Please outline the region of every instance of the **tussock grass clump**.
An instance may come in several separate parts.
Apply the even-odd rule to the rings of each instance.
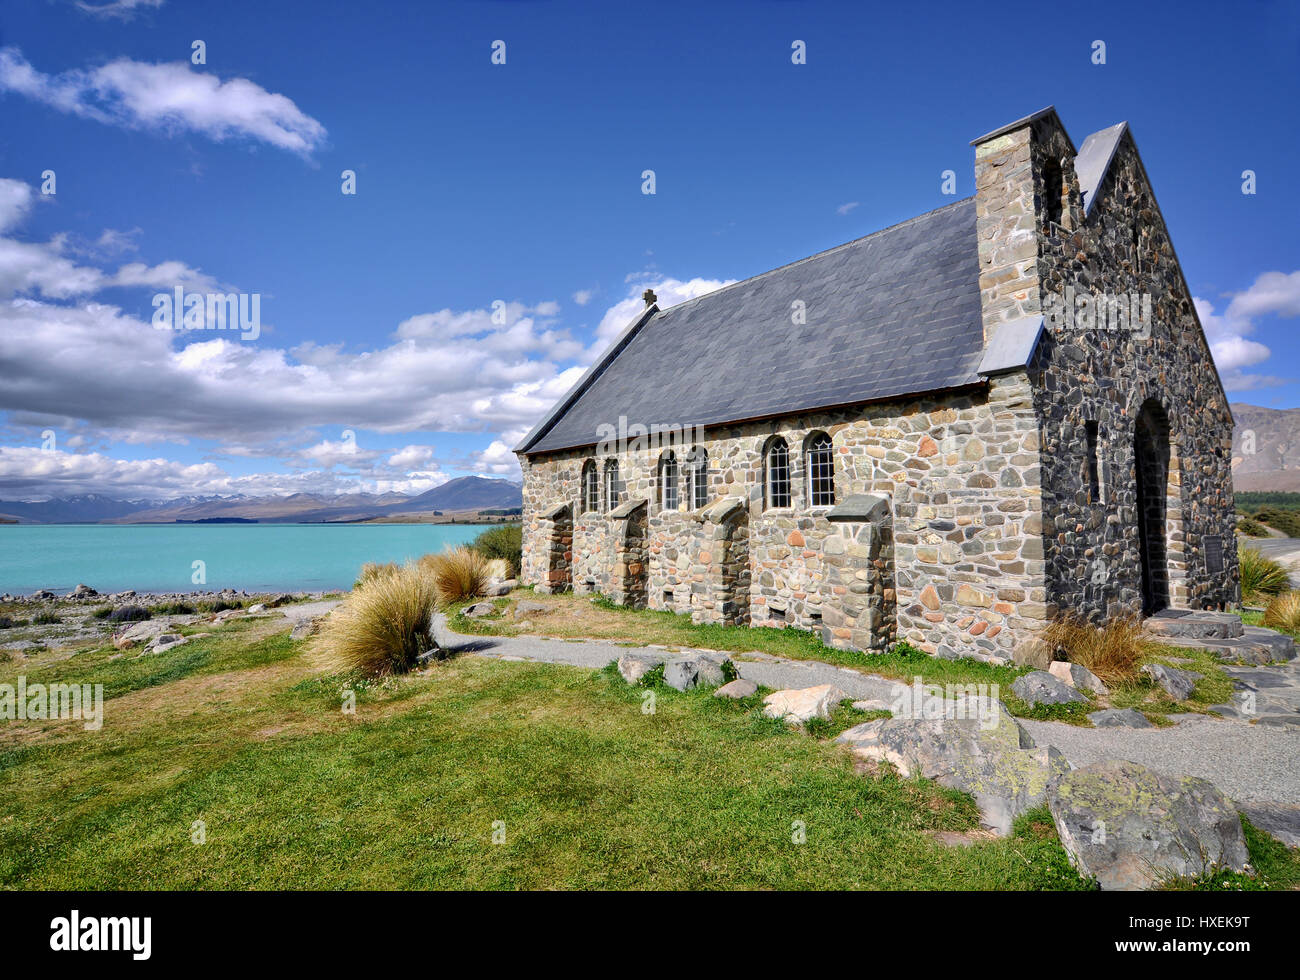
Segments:
[[[48,611],[44,611],[33,617],[32,622],[35,625],[49,625],[60,624],[61,620],[55,613]]]
[[[1289,591],[1279,595],[1271,600],[1265,610],[1262,621],[1263,625],[1270,628],[1294,632],[1300,631],[1300,592],[1294,591]]]
[[[15,619],[7,615],[0,615],[0,629],[7,629],[16,628],[28,625],[27,620]]]
[[[431,576],[440,601],[444,603],[455,602],[482,594],[490,578],[489,559],[471,547],[461,546],[440,553],[425,555],[419,561],[418,565]]]
[[[1139,619],[1134,616],[1116,618],[1100,627],[1079,617],[1066,616],[1050,624],[1043,634],[1043,639],[1059,651],[1063,651],[1070,661],[1082,665],[1102,679],[1108,685],[1134,682],[1138,677],[1138,670],[1143,656],[1141,625]]]
[[[418,657],[435,647],[430,630],[438,599],[434,577],[417,562],[407,565],[382,567],[354,589],[347,599],[326,618],[316,642],[316,650],[327,667],[338,673],[357,672],[372,676],[404,672],[414,666]]]
[[[106,617],[108,621],[117,623],[142,621],[151,619],[150,610],[138,605],[127,605],[115,609]]]
[[[395,562],[383,563],[367,562],[362,565],[353,587],[355,590],[378,576],[388,574],[399,570],[399,566]]]
[[[517,578],[520,572],[522,557],[522,527],[519,523],[494,527],[484,531],[468,546],[488,559],[503,559],[509,567],[509,578]]]
[[[1289,588],[1289,577],[1285,568],[1276,561],[1266,556],[1256,548],[1241,548],[1238,553],[1241,583],[1242,598],[1244,602],[1253,602],[1266,601],[1270,597],[1278,595]]]
[[[150,606],[150,611],[155,615],[187,615],[196,613],[196,609],[192,604],[181,601],[176,601],[157,604]]]

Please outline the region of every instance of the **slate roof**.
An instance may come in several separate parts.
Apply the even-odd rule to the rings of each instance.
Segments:
[[[1074,160],[1075,171],[1079,181],[1083,200],[1085,217],[1089,215],[1096,200],[1096,195],[1108,171],[1116,151],[1128,127],[1126,121],[1091,134],[1085,140]]]
[[[596,444],[601,424],[617,425],[620,417],[644,425],[712,425],[905,396],[978,383],[983,341],[974,198],[968,198],[838,247],[639,319],[518,447],[517,452],[537,453]],[[792,324],[792,303],[800,299],[806,305],[807,324]]]

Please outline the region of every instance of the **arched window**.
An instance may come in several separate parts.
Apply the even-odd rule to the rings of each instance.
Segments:
[[[599,486],[596,463],[592,460],[588,460],[583,466],[581,479],[582,491],[582,512],[598,512],[600,508]]]
[[[702,447],[694,447],[688,455],[686,465],[687,493],[690,508],[697,510],[706,506],[708,502],[708,483],[709,475],[707,451]]]
[[[807,441],[806,458],[809,505],[813,507],[833,506],[835,502],[834,491],[833,449],[830,437],[824,433],[816,433]]]
[[[617,460],[611,459],[606,462],[605,469],[605,502],[607,511],[612,511],[620,505],[621,487],[619,476],[619,469]]]
[[[1061,163],[1054,159],[1049,159],[1044,162],[1043,171],[1043,200],[1042,205],[1048,232],[1051,224],[1062,224],[1064,193],[1064,178]]]
[[[769,444],[765,455],[764,468],[765,492],[765,504],[767,508],[780,508],[789,507],[791,503],[790,482],[790,463],[788,446],[784,439],[776,437]]]
[[[660,488],[660,501],[662,509],[671,511],[678,509],[679,502],[678,489],[678,466],[675,454],[671,449],[664,452],[660,458],[659,468]]]

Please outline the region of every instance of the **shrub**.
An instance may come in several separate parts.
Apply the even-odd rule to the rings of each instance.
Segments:
[[[111,622],[119,623],[124,622],[131,622],[148,620],[152,617],[148,609],[137,605],[127,605],[113,610],[106,618]]]
[[[1262,508],[1253,515],[1256,520],[1284,533],[1290,537],[1300,537],[1300,514],[1295,511],[1276,508]]]
[[[1294,591],[1289,591],[1279,595],[1270,601],[1264,612],[1262,623],[1266,627],[1294,632],[1300,631],[1300,592]]]
[[[470,598],[483,593],[489,579],[488,559],[477,551],[465,546],[461,546],[440,553],[423,556],[418,563],[432,578],[439,599],[443,604]]]
[[[57,615],[51,612],[43,611],[35,616],[32,620],[33,625],[48,625],[59,624],[61,621]]]
[[[1252,517],[1248,516],[1243,516],[1238,520],[1237,527],[1237,532],[1250,537],[1260,538],[1269,536],[1267,528],[1260,522]]]
[[[229,610],[241,609],[245,607],[245,602],[236,600],[218,599],[216,600],[210,600],[199,603],[197,611],[209,614],[213,614]]]
[[[6,615],[0,615],[0,629],[5,629],[16,628],[28,625],[26,620],[16,619]]]
[[[402,567],[390,566],[367,577],[325,621],[316,641],[318,650],[329,667],[338,672],[358,671],[370,676],[408,671],[420,655],[435,647],[430,629],[437,604],[437,594],[432,574],[418,563]]]
[[[1058,650],[1063,651],[1068,659],[1087,668],[1108,684],[1124,683],[1136,680],[1142,656],[1142,637],[1140,619],[1132,616],[1113,619],[1103,626],[1097,626],[1077,616],[1066,616],[1050,624],[1043,634],[1043,640]]]
[[[91,615],[96,619],[106,619],[113,613],[113,607],[109,606],[105,606],[94,610]]]
[[[196,613],[196,608],[192,605],[186,602],[180,601],[164,603],[151,606],[150,610],[153,615],[187,615]]]
[[[469,546],[487,559],[502,559],[509,565],[509,578],[517,578],[520,572],[522,560],[522,526],[518,524],[509,524],[491,528],[480,533]]]
[[[1242,548],[1238,551],[1242,597],[1243,601],[1257,601],[1278,595],[1289,588],[1289,575],[1284,567],[1255,548]]]

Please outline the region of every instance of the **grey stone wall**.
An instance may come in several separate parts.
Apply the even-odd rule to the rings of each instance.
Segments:
[[[1033,377],[1043,435],[1045,535],[1049,612],[1072,611],[1099,620],[1143,609],[1143,589],[1139,510],[1147,511],[1153,578],[1165,588],[1157,605],[1218,610],[1239,602],[1231,470],[1232,418],[1166,228],[1131,137],[1125,134],[1086,220],[1065,136],[1051,120],[1034,126],[1035,195],[1043,195],[1040,161],[1052,157],[1062,162],[1072,193],[1062,226],[1039,221],[1038,275],[1048,323]],[[1099,314],[1099,302],[1149,296],[1150,318],[1144,327],[1138,314],[1116,325]],[[1153,443],[1139,439],[1138,421],[1145,411],[1164,432]],[[1206,538],[1217,538],[1224,558],[1221,569],[1207,564]],[[1146,475],[1147,501],[1138,500],[1139,468]],[[1091,485],[1089,456],[1095,457],[1096,499]],[[1095,428],[1095,452],[1089,448],[1089,422]],[[1144,467],[1134,447],[1146,444]],[[1073,299],[1074,317],[1066,316],[1066,300]]]

